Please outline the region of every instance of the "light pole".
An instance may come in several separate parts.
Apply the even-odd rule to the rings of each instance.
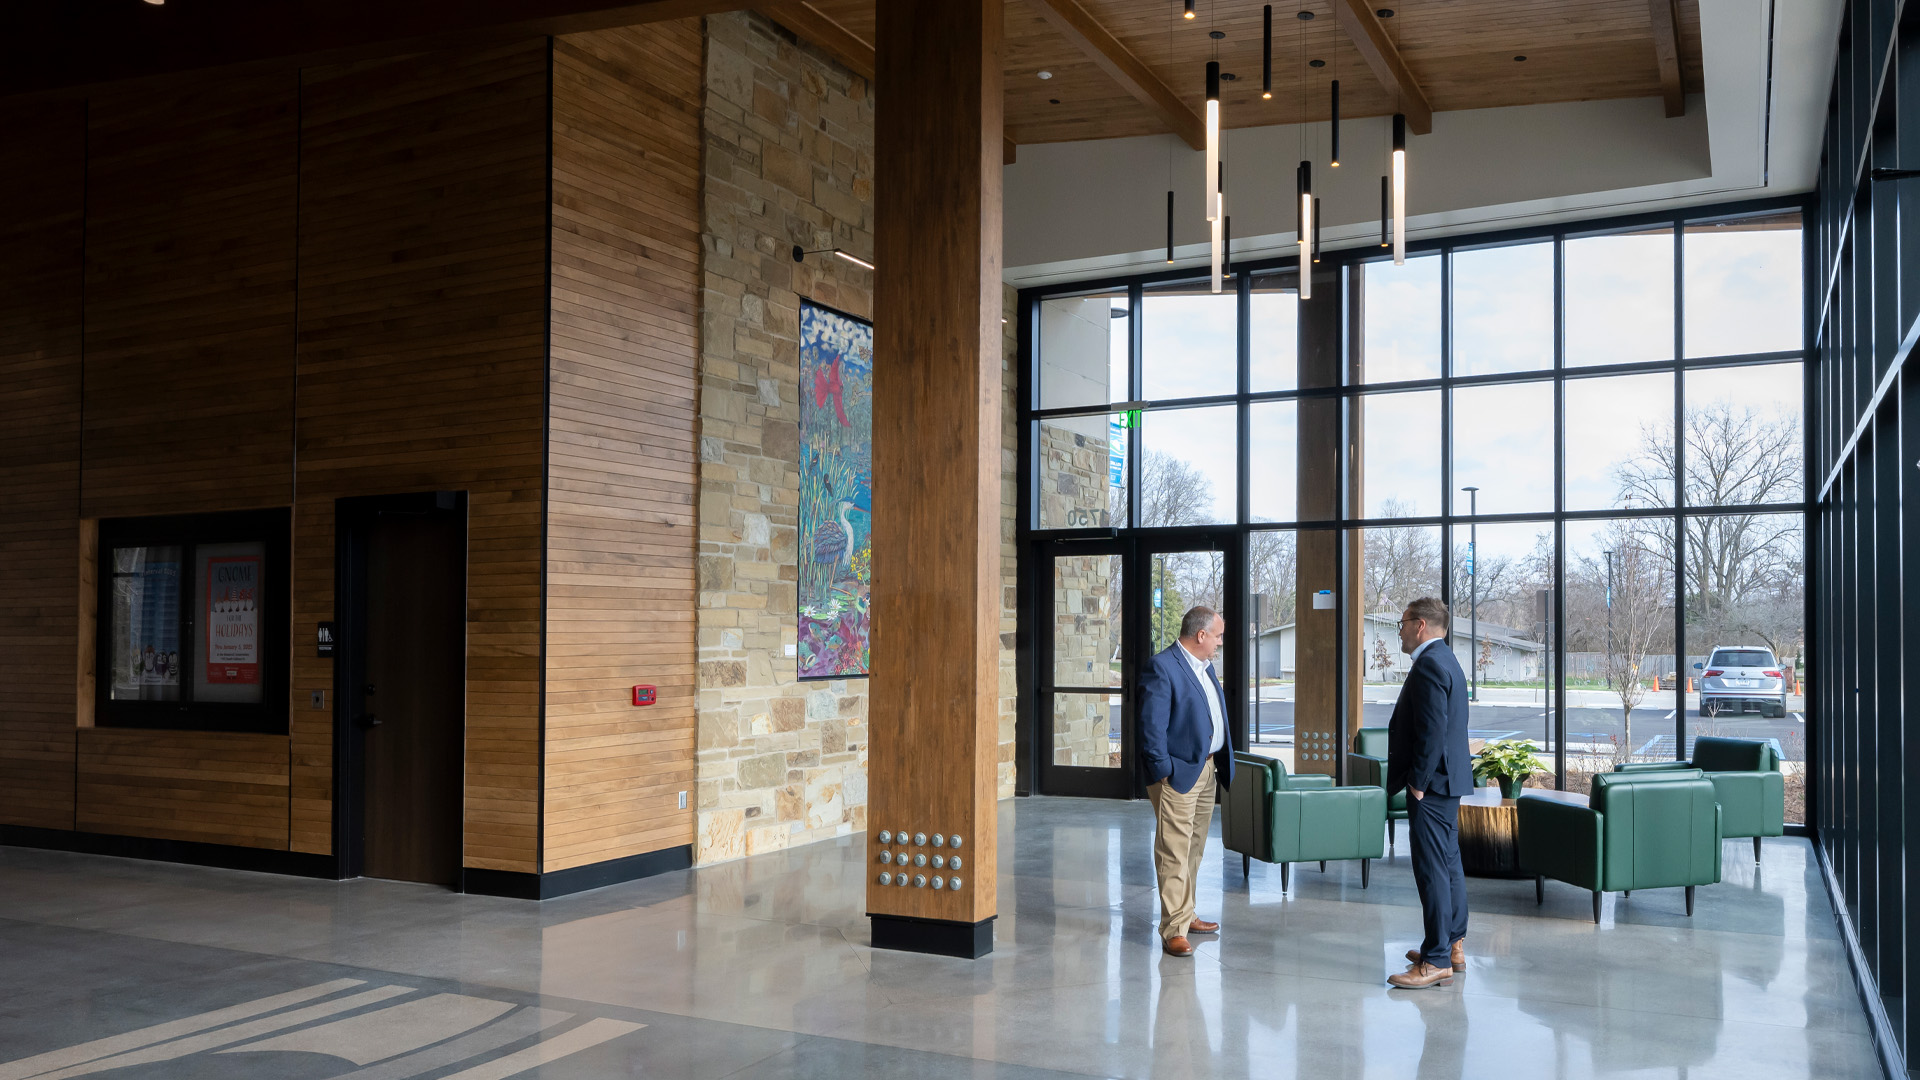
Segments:
[[[1614,652],[1613,635],[1613,620],[1612,616],[1614,580],[1614,551],[1610,549],[1603,552],[1607,561],[1607,581],[1605,601],[1607,614],[1607,678],[1608,688],[1612,689],[1612,678],[1613,670],[1611,666]]]
[[[1466,486],[1462,490],[1470,494],[1470,537],[1467,567],[1470,583],[1470,603],[1471,621],[1469,658],[1470,664],[1470,701],[1477,703],[1478,644],[1477,639],[1477,568],[1475,564],[1477,550],[1477,486]]]

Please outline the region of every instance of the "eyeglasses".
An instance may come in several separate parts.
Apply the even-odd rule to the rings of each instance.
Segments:
[[[1410,623],[1416,623],[1423,622],[1423,619],[1416,617],[1411,618],[1402,616],[1404,617],[1400,621],[1400,625],[1404,626]]]

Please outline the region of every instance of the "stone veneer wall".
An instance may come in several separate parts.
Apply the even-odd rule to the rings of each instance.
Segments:
[[[707,864],[866,829],[867,699],[865,679],[800,683],[795,678],[798,470],[798,305],[802,296],[866,318],[872,314],[872,273],[826,255],[794,264],[790,247],[841,247],[862,255],[872,252],[873,103],[869,84],[758,14],[741,12],[707,18],[700,400],[699,634],[696,861]],[[1003,581],[1000,794],[1013,791],[1014,441],[1003,457]],[[1011,358],[1005,422],[1013,432]]]

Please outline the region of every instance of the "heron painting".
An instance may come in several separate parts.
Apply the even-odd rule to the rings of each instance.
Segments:
[[[869,667],[871,532],[872,326],[863,320],[803,299],[800,307],[799,420],[800,465],[797,672],[800,679],[833,679],[867,676]]]

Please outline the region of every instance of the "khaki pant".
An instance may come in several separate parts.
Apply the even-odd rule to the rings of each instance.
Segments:
[[[1211,758],[1207,759],[1192,790],[1183,794],[1173,789],[1165,779],[1148,786],[1147,793],[1157,819],[1154,854],[1162,914],[1159,930],[1163,940],[1185,935],[1196,916],[1195,903],[1197,877],[1208,836],[1215,800],[1215,772]]]

